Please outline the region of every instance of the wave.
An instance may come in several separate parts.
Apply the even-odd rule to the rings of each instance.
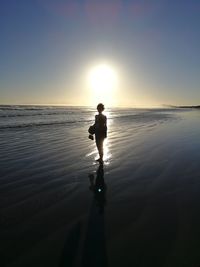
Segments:
[[[86,123],[89,125],[95,121],[92,119],[83,119],[81,120],[53,121],[45,122],[47,121],[39,122],[24,122],[13,124],[0,125],[0,130],[11,129],[15,129],[19,128],[19,129],[23,128],[40,127],[47,126],[62,125],[66,125],[80,123]],[[112,118],[108,118],[109,121],[109,119],[118,120],[122,120],[122,122],[127,123],[128,120],[128,123],[150,123],[153,121],[159,121],[159,122],[163,121],[163,122],[168,120],[177,119],[177,117],[169,114],[144,114],[137,114],[133,115],[117,116]]]
[[[15,106],[11,105],[12,106],[8,105],[0,105],[0,110],[18,110],[16,111],[23,110],[39,110],[48,108],[50,107],[43,107],[27,106],[17,106],[13,105]]]
[[[35,116],[33,117],[38,116],[44,116],[59,115],[70,115],[76,113],[74,112],[54,112],[52,113],[40,113],[32,114],[34,113],[30,114],[0,114],[0,118],[13,117],[30,117]]]
[[[4,111],[5,110],[10,111],[8,110],[12,111],[16,110],[17,111],[32,111],[49,110],[67,110],[71,109],[75,111],[81,110],[94,111],[94,109],[89,107],[67,106],[52,106],[48,105],[44,106],[36,105],[37,106],[33,105],[0,105],[0,110]]]
[[[28,123],[14,124],[0,125],[0,130],[10,129],[25,128],[35,127],[46,126],[63,125],[79,123],[89,123],[93,121],[94,120],[77,120],[75,121],[60,121],[46,122],[42,122]]]
[[[143,112],[136,114],[130,114],[122,115],[124,114],[117,115],[117,114],[112,117],[114,119],[124,120],[125,121],[130,120],[131,123],[131,121],[138,122],[136,121],[140,122],[141,120],[145,122],[148,121],[150,121],[148,122],[156,120],[161,121],[159,120],[173,119],[178,118],[177,114],[164,113],[160,113],[152,111],[153,112],[146,111],[148,112]]]

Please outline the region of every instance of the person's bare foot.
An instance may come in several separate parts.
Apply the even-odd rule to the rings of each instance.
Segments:
[[[97,161],[101,164],[103,164],[103,159],[100,158],[95,161]]]

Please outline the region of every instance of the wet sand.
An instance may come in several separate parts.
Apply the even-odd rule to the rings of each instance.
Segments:
[[[1,251],[0,264],[7,267],[26,266],[56,266],[60,267],[69,266],[119,266],[196,267],[200,265],[200,215],[199,211],[200,201],[200,111],[190,110],[173,111],[168,115],[159,117],[159,112],[153,119],[137,123],[121,118],[110,121],[108,139],[105,145],[106,157],[103,169],[94,161],[97,156],[94,142],[86,138],[88,125],[81,125],[78,129],[74,126],[69,129],[59,125],[52,129],[44,126],[40,129],[20,129],[16,131],[11,130],[6,132],[0,131],[1,165],[0,194],[0,229]]]

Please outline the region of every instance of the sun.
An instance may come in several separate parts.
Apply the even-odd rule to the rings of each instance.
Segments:
[[[114,103],[114,97],[115,91],[117,87],[117,74],[113,67],[107,64],[100,64],[98,65],[93,67],[89,72],[88,79],[89,85],[91,92],[92,97],[92,101],[101,102],[111,105]]]

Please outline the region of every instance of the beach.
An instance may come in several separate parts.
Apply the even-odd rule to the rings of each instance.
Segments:
[[[102,168],[95,160],[98,156],[94,142],[88,138],[88,127],[94,123],[95,109],[83,107],[17,106],[0,106],[0,230],[1,250],[0,265],[4,267],[28,266],[64,266],[113,266],[196,267],[200,266],[200,216],[199,212],[200,198],[200,169],[199,165],[200,155],[200,110],[191,109],[181,109],[175,108],[167,109],[106,109],[108,120],[108,137],[104,144],[105,160]]]

